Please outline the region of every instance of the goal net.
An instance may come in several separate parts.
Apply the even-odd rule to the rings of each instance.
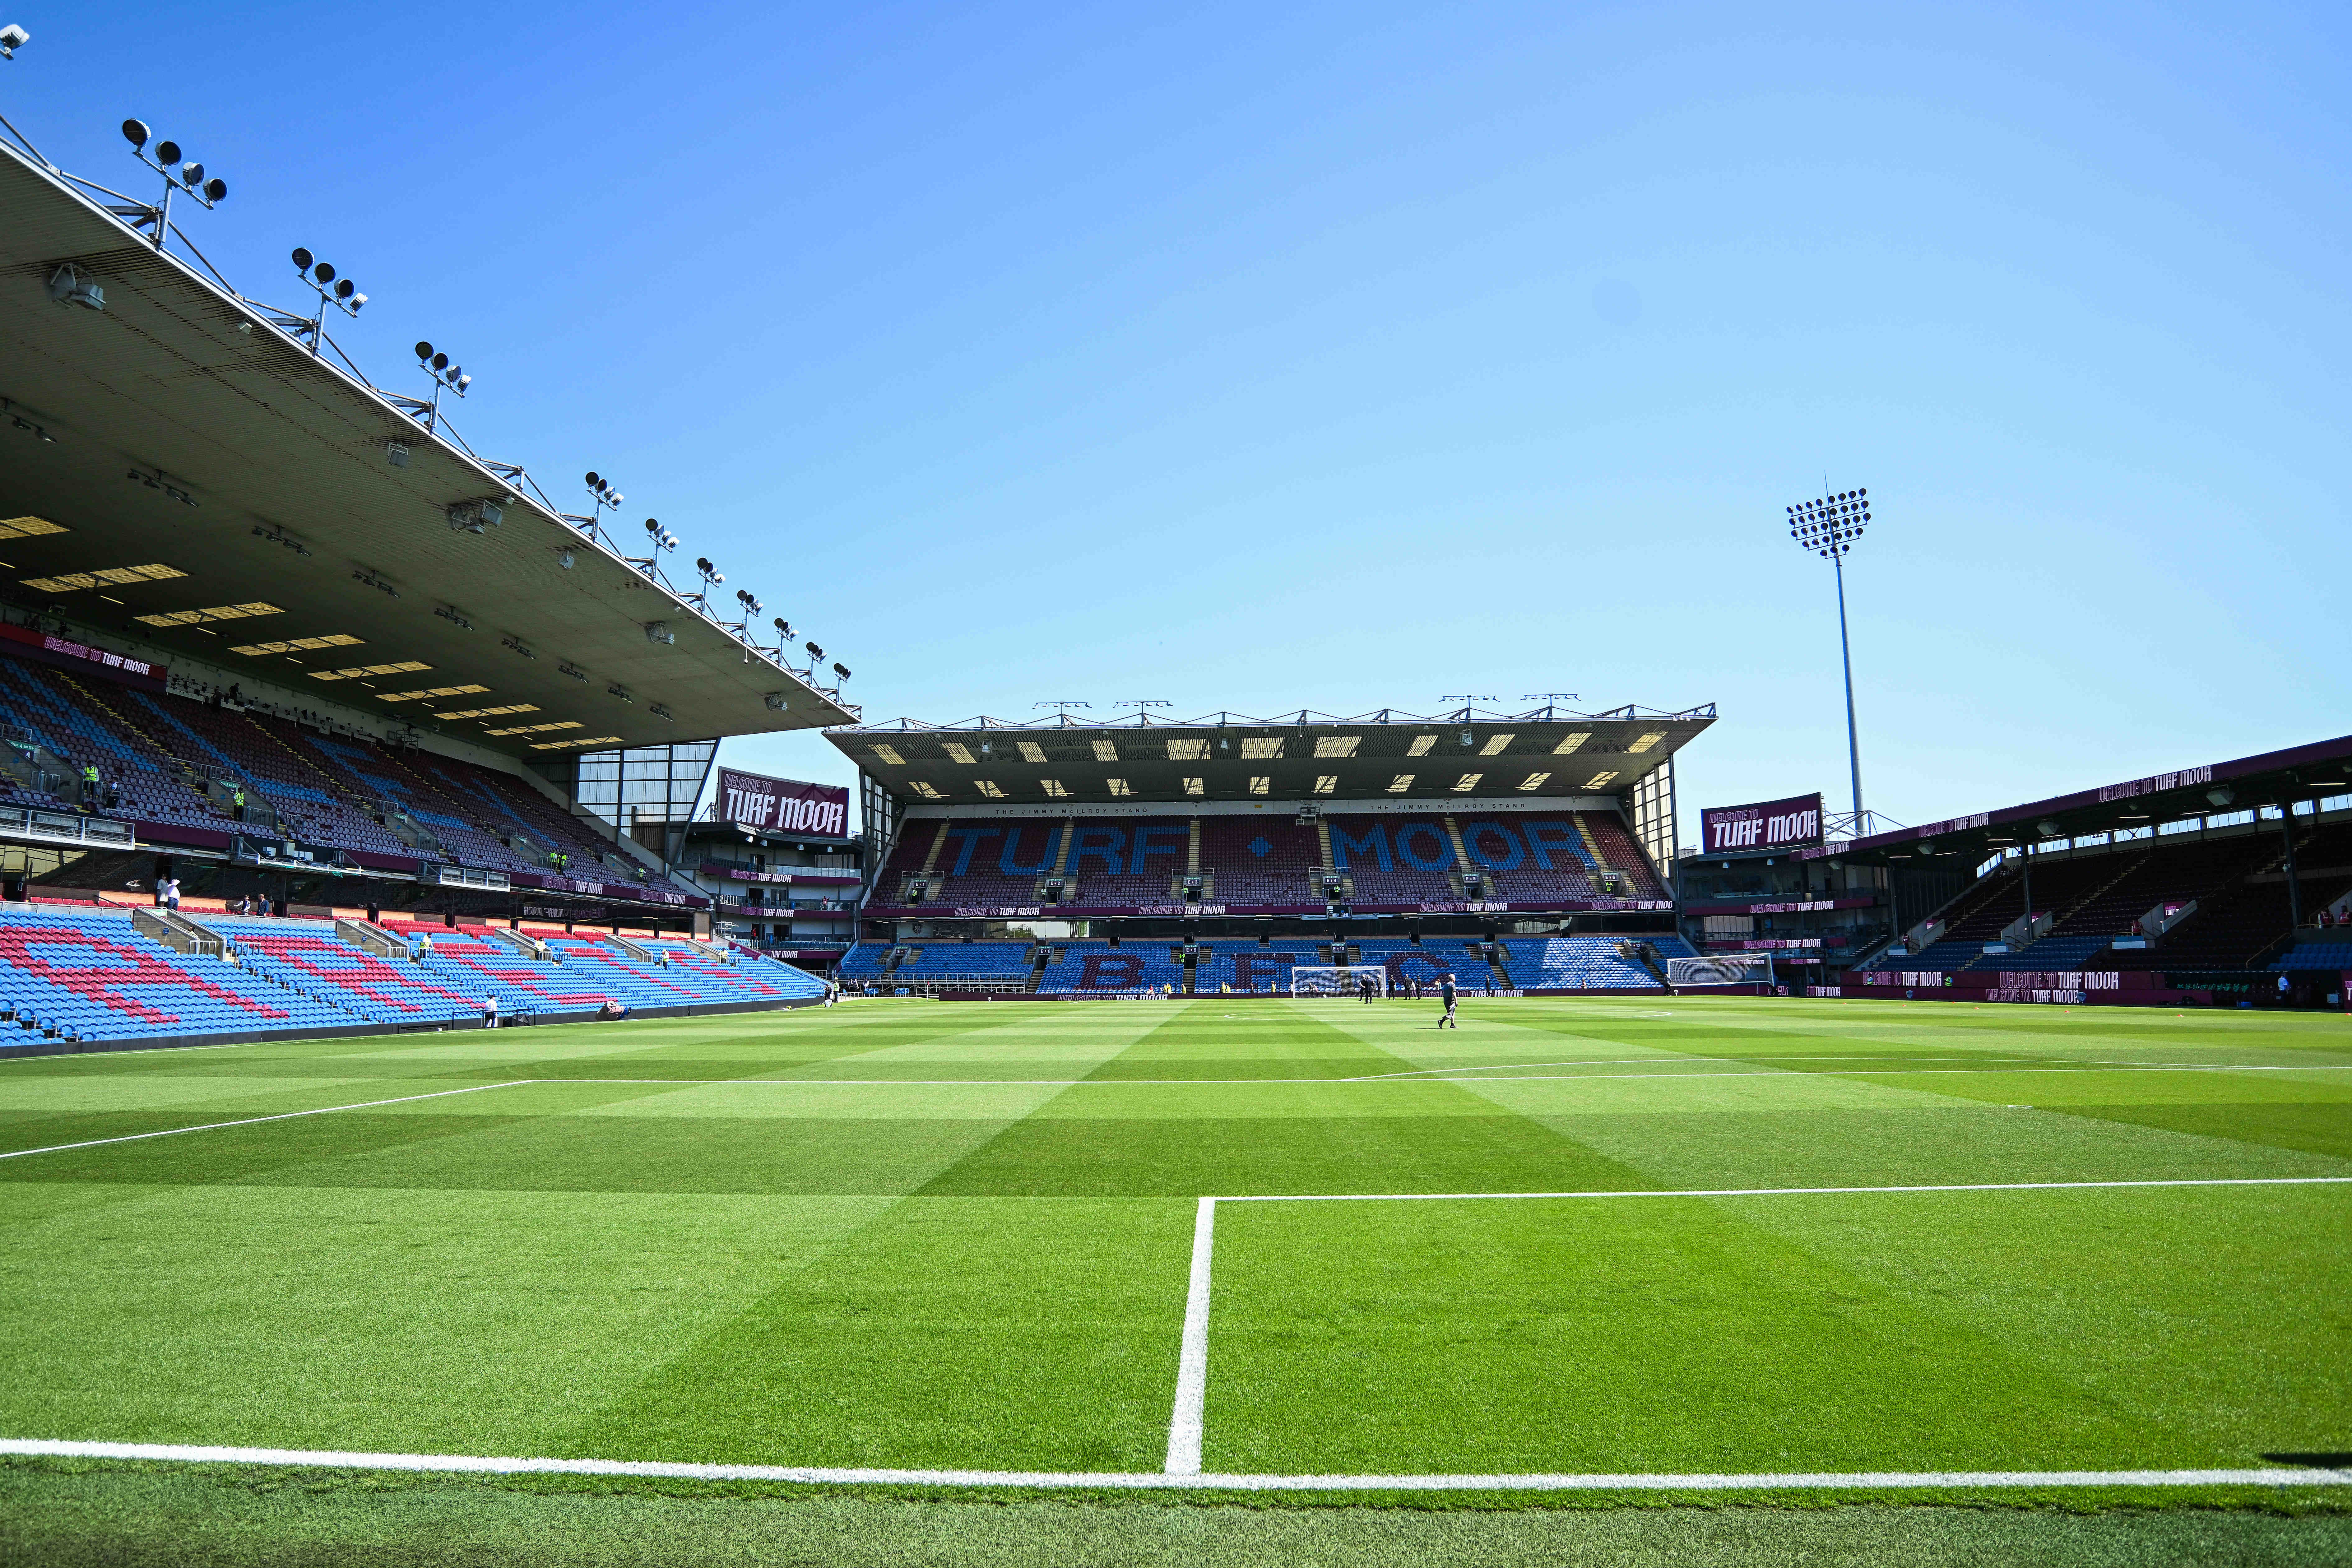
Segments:
[[[1294,966],[1291,970],[1291,993],[1294,997],[1320,996],[1357,997],[1363,982],[1370,982],[1376,995],[1386,995],[1386,970],[1384,965],[1353,965],[1349,966]]]
[[[1674,989],[1775,983],[1769,953],[1726,953],[1706,957],[1669,957],[1666,962],[1668,984]]]

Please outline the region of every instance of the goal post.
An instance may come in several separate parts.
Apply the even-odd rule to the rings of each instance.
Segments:
[[[1719,954],[1704,957],[1669,957],[1666,962],[1668,984],[1675,990],[1750,984],[1769,985],[1775,984],[1770,954],[1764,952]]]
[[[1387,973],[1385,965],[1346,965],[1339,966],[1293,966],[1290,972],[1293,998],[1324,996],[1353,998],[1359,995],[1362,983],[1370,981],[1376,995],[1385,996]]]

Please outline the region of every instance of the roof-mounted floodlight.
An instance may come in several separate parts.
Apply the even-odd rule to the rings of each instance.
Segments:
[[[169,208],[174,194],[184,194],[208,209],[226,198],[228,189],[226,181],[209,175],[201,163],[184,159],[180,144],[169,140],[155,142],[150,149],[150,129],[144,122],[132,119],[122,122],[121,131],[137,158],[164,177],[163,198],[153,205],[141,203],[111,205],[109,209],[142,230],[152,226],[153,246],[161,251],[169,227]],[[25,37],[21,28],[11,28],[21,38]]]
[[[835,661],[831,667],[835,674],[840,679],[844,680],[850,679],[852,672],[845,666]]]
[[[340,278],[332,264],[318,260],[308,247],[296,247],[289,255],[302,282],[318,295],[320,303],[315,318],[307,327],[313,356],[318,357],[323,343],[323,320],[330,305],[355,318],[369,300],[348,278]]]
[[[431,429],[436,426],[439,397],[446,389],[460,397],[465,396],[472,378],[459,367],[452,364],[447,354],[436,351],[431,342],[420,340],[414,346],[418,363],[432,380],[433,395],[419,406],[412,400],[403,400]]]
[[[13,59],[16,49],[29,42],[29,34],[20,26],[10,24],[0,27],[0,59]]]
[[[813,662],[822,660],[824,656],[823,648],[812,640],[804,645]]]
[[[789,621],[782,617],[773,618],[772,624],[782,638],[793,641],[795,635]]]

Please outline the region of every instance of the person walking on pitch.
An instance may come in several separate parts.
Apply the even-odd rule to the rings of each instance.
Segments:
[[[1453,1026],[1458,1030],[1458,1020],[1456,1016],[1456,988],[1454,975],[1449,970],[1439,977],[1439,990],[1444,1010],[1437,1027]]]

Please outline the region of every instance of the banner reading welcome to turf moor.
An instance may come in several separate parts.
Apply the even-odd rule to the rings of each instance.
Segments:
[[[1818,843],[1822,839],[1822,795],[1818,793],[1761,803],[1701,810],[1703,854],[1788,847]]]
[[[713,820],[730,822],[745,827],[777,830],[833,838],[846,838],[849,793],[845,787],[782,780],[721,768],[710,814]]]

